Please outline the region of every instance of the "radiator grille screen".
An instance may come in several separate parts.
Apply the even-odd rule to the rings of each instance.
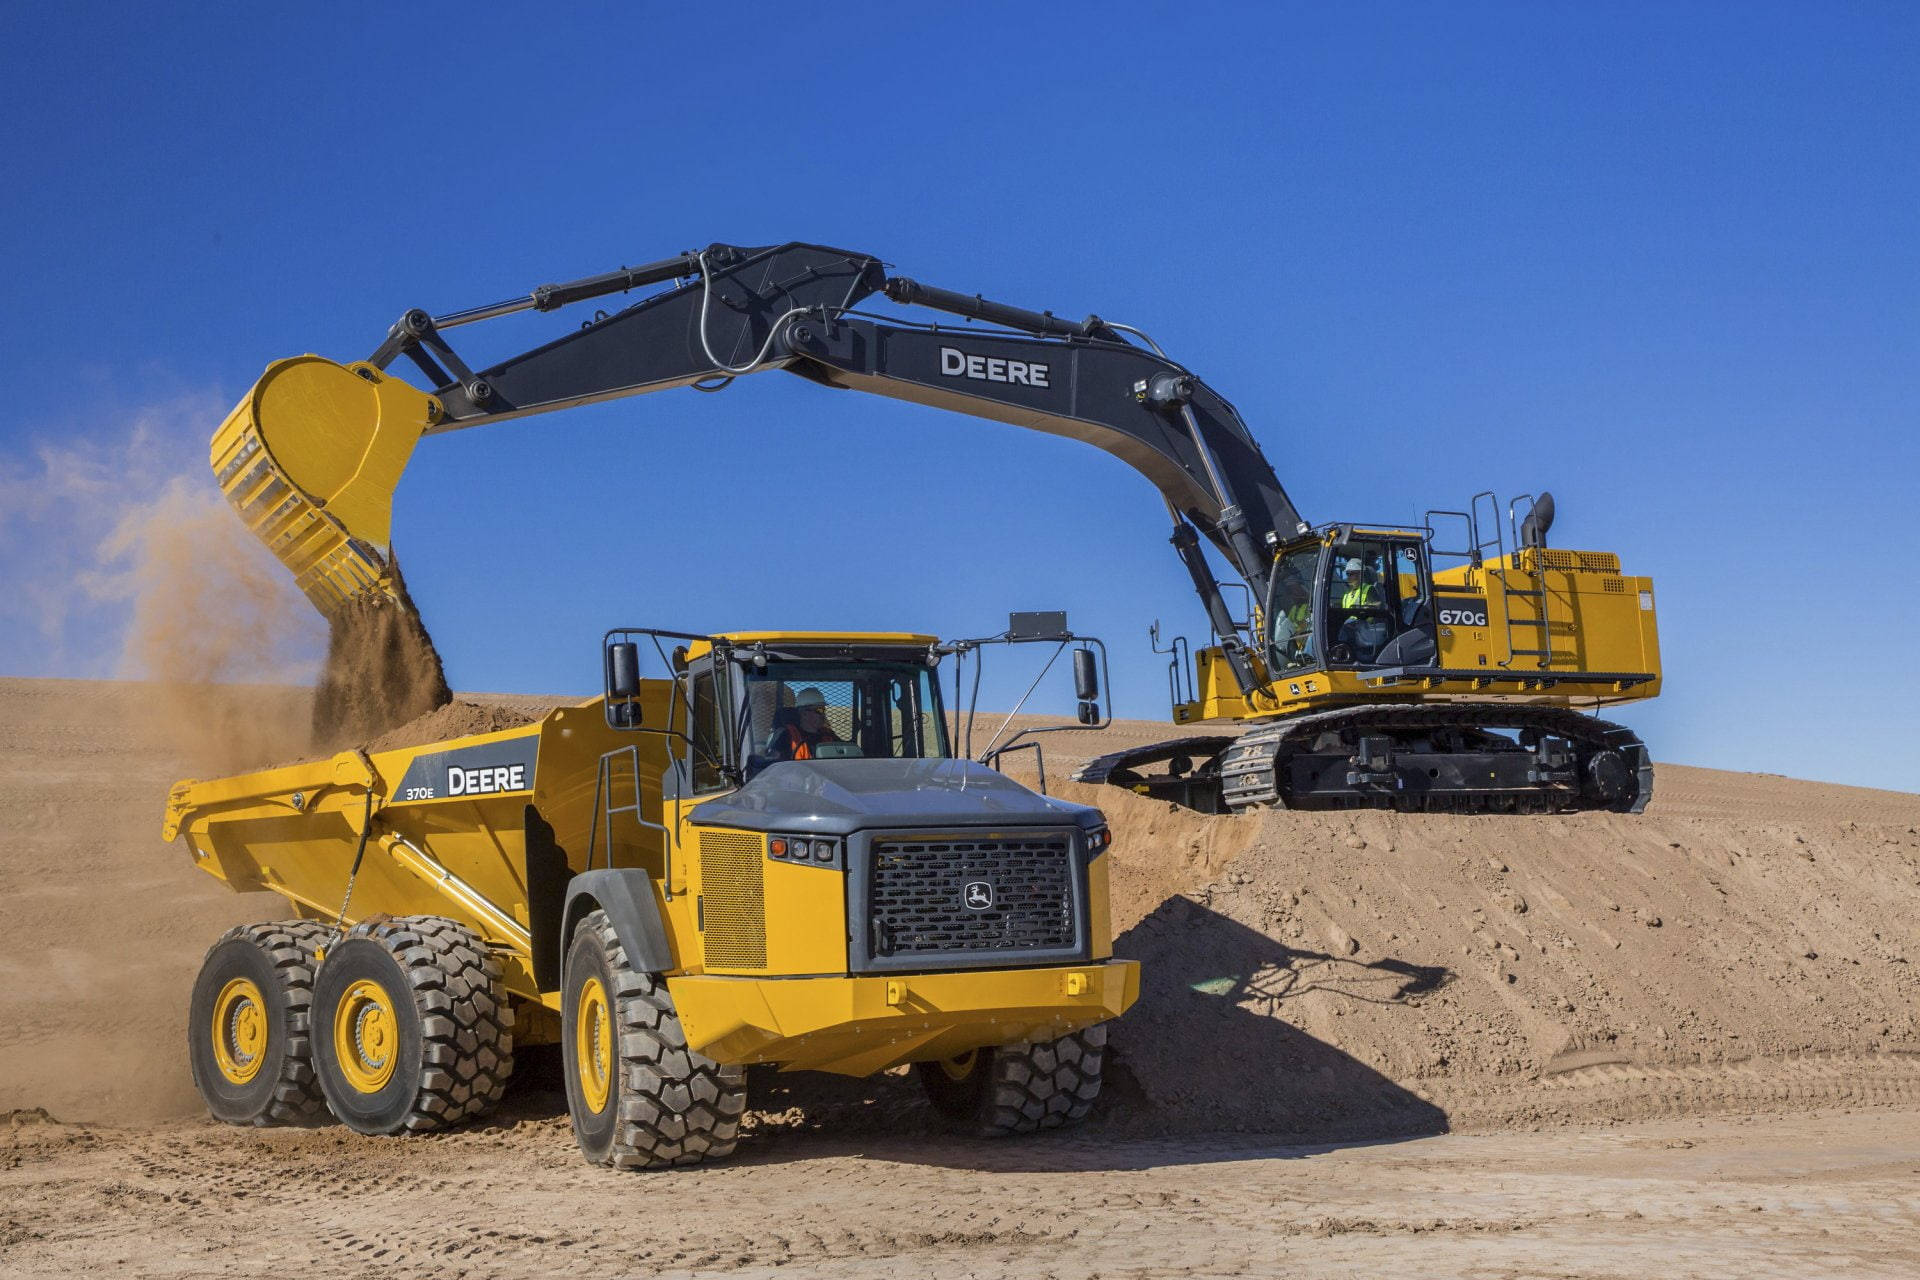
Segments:
[[[871,899],[871,937],[876,957],[952,952],[1016,952],[1070,948],[1077,943],[1072,845],[1066,833],[1016,839],[970,840],[879,839],[874,842]]]
[[[755,833],[707,832],[701,835],[701,885],[706,963],[712,967],[760,969],[766,967],[766,943],[764,923],[764,837]]]

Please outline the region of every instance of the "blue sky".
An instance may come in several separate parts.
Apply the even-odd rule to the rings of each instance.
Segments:
[[[722,19],[671,6],[379,8],[65,5],[0,16],[9,198],[0,207],[8,391],[0,424],[0,673],[94,675],[115,671],[125,600],[64,595],[123,500],[203,465],[205,436],[269,360],[304,351],[362,359],[406,306],[441,312],[705,244],[814,240],[874,253],[926,283],[1140,325],[1237,403],[1308,518],[1408,519],[1484,490],[1556,492],[1558,544],[1614,550],[1659,590],[1669,692],[1625,714],[1664,760],[1920,788],[1913,478],[1920,459],[1920,11],[1904,5],[1206,5],[730,6]],[[1059,607],[1114,646],[1117,711],[1162,717],[1165,679],[1145,628],[1205,632],[1148,483],[1086,446],[768,374],[709,397],[675,392],[427,440],[401,488],[395,540],[458,688],[592,691],[604,625],[866,627],[991,633],[1010,608]],[[519,322],[464,332],[476,364],[559,331]],[[63,489],[42,472],[83,450],[96,482]]]

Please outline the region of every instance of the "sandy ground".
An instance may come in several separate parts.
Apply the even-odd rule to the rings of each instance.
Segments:
[[[366,1140],[337,1129],[237,1132],[202,1119],[184,1067],[184,998],[204,948],[227,924],[282,914],[277,899],[232,896],[157,839],[164,792],[207,748],[169,735],[152,690],[130,685],[0,679],[0,1017],[0,1222],[0,1274],[64,1274],[108,1263],[136,1275],[298,1269],[303,1275],[748,1272],[852,1275],[1027,1274],[1815,1275],[1920,1274],[1920,936],[1920,797],[1662,765],[1648,815],[1526,819],[1275,814],[1211,819],[1109,791],[1118,948],[1147,965],[1142,1004],[1116,1027],[1109,1094],[1080,1134],[1009,1144],[959,1144],[938,1135],[910,1080],[761,1079],[740,1160],[707,1170],[623,1178],[584,1166],[571,1146],[552,1073],[535,1060],[493,1122],[425,1140]],[[1161,733],[1159,726],[1121,725],[1103,735],[1058,735],[1048,770]],[[303,693],[256,690],[251,715],[304,724]]]
[[[1279,1145],[1248,1137],[1130,1140],[1077,1136],[981,1146],[916,1135],[849,1138],[815,1131],[747,1142],[734,1162],[669,1175],[619,1176],[585,1166],[572,1150],[556,1096],[533,1094],[491,1123],[426,1141],[378,1142],[331,1129],[259,1134],[188,1122],[124,1130],[26,1124],[0,1136],[0,1269],[11,1275],[67,1275],[111,1267],[126,1275],[473,1276],[551,1274],[666,1277],[694,1273],[868,1277],[1276,1275],[1382,1277],[1861,1277],[1920,1275],[1920,1112],[1668,1120],[1620,1128],[1458,1135],[1347,1147]]]

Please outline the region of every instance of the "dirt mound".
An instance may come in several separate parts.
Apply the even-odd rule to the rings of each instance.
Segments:
[[[1920,1055],[1895,1052],[1920,1041],[1913,922],[1920,899],[1920,797],[1662,766],[1650,814],[1517,819],[1375,814],[1209,818],[1109,789],[1054,788],[1103,805],[1116,829],[1111,883],[1118,951],[1144,961],[1143,1000],[1114,1028],[1114,1067],[1103,1124],[1163,1135],[1235,1128],[1318,1137],[1731,1109],[1771,1109],[1920,1100]],[[190,771],[179,744],[134,713],[155,695],[147,684],[0,679],[0,734],[13,748],[0,769],[0,1110],[43,1107],[61,1119],[134,1120],[199,1113],[183,1051],[185,1000],[205,947],[230,924],[285,915],[277,896],[233,894],[156,836],[169,785]],[[537,718],[550,700],[469,695],[374,741],[377,748],[505,727]],[[881,1129],[932,1124],[909,1080],[869,1086],[882,1105],[851,1099],[840,1112],[794,1077],[791,1104],[843,1127],[864,1109]],[[298,717],[308,691],[256,689],[262,715]],[[777,1110],[789,1102],[778,1089],[760,1101]]]
[[[394,595],[371,590],[353,598],[329,619],[330,632],[327,653],[313,701],[312,735],[315,749],[325,752],[364,742],[446,705],[452,698],[440,657],[405,586],[397,558],[391,561]]]
[[[1272,812],[1254,818],[1204,819],[1126,796],[1100,800],[1114,820],[1117,952],[1143,961],[1143,999],[1115,1028],[1115,1054],[1138,1105],[1116,1121],[1168,1132],[1228,1128],[1327,1136],[1586,1118],[1797,1097],[1834,1099],[1890,1079],[1898,1090],[1920,1087],[1920,1036],[1920,952],[1910,923],[1920,911],[1920,797],[1680,769],[1694,797],[1687,811],[1711,809],[1711,791],[1797,793],[1801,804],[1746,806],[1752,817],[1645,814],[1521,818]],[[1126,887],[1163,882],[1175,862],[1202,873],[1186,890],[1160,901]],[[1212,846],[1211,859],[1168,846],[1166,829],[1185,830],[1188,849]],[[1199,835],[1193,824],[1229,824],[1230,838]]]
[[[486,703],[456,699],[428,713],[392,729],[369,742],[365,749],[376,752],[420,745],[448,739],[519,727],[543,719],[547,709]]]

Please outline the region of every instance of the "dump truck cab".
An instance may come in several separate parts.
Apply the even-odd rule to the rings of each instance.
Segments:
[[[1041,794],[956,752],[937,670],[950,649],[933,636],[899,633],[739,633],[690,639],[643,630],[608,634],[606,725],[625,740],[601,758],[597,825],[587,836],[589,874],[604,850],[636,891],[644,872],[672,952],[660,959],[691,1043],[743,1060],[862,1075],[907,1061],[952,1059],[986,1046],[1060,1035],[1117,1014],[1131,998],[1135,967],[1112,960],[1105,853],[1111,835],[1099,810]],[[664,657],[673,674],[657,680],[625,678],[642,638],[680,640]],[[579,884],[567,918],[579,919],[595,879]]]
[[[952,754],[937,673],[942,650],[936,637],[903,633],[795,633],[749,632],[688,644],[681,657],[692,724],[681,753],[691,794],[708,795],[752,779],[769,766],[786,761],[948,759]]]

